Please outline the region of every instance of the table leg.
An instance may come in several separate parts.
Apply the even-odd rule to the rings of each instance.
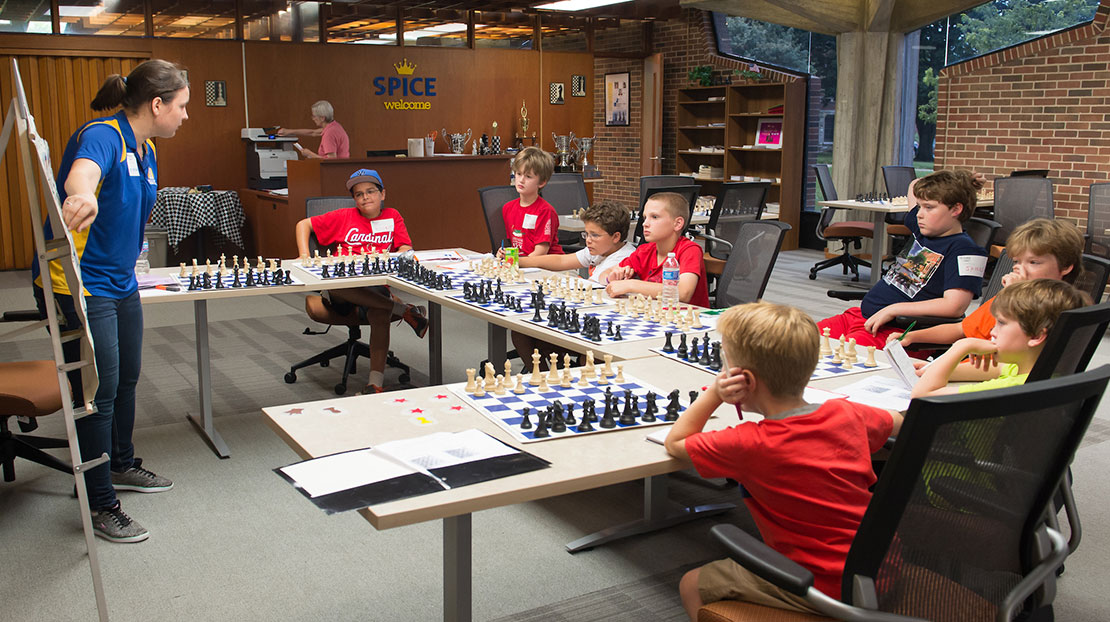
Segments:
[[[430,385],[438,385],[443,383],[442,331],[442,306],[438,303],[429,301],[428,310],[429,329],[426,336],[428,343],[428,372]]]
[[[211,383],[210,356],[206,300],[195,300],[194,305],[199,401],[199,413],[193,414],[187,414],[187,418],[195,425],[201,434],[220,458],[226,458],[230,456],[229,449],[213,426]]]
[[[656,531],[697,519],[720,514],[733,509],[736,505],[729,503],[684,507],[672,512],[668,511],[667,494],[667,475],[649,476],[644,479],[644,514],[643,518],[604,529],[567,544],[566,548],[569,553],[575,553],[631,536]]]
[[[443,519],[444,589],[443,618],[445,622],[471,622],[472,615],[472,514],[464,514]]]
[[[888,237],[886,233],[886,223],[885,219],[886,213],[875,210],[872,214],[874,229],[872,244],[872,259],[870,271],[870,285],[873,286],[879,281],[882,273],[882,261],[888,251]]]
[[[502,370],[506,359],[507,349],[507,329],[492,323],[487,323],[487,357],[490,363],[492,363],[495,370]]]

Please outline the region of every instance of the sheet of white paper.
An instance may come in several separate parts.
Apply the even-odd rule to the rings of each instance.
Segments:
[[[910,400],[910,389],[899,379],[882,376],[868,375],[867,377],[849,385],[840,387],[839,391],[845,394],[850,401],[887,409],[902,411],[907,410]]]
[[[405,475],[411,474],[412,470],[382,456],[375,454],[370,448],[327,456],[287,466],[279,469],[312,497],[328,494]]]
[[[886,345],[884,350],[895,371],[908,389],[912,389],[919,379],[912,362],[910,358],[899,341],[893,340]]]
[[[460,253],[454,250],[432,250],[428,251],[415,251],[414,255],[416,259],[422,262],[441,261],[462,261],[463,257]]]
[[[476,429],[471,429],[455,433],[436,433],[416,438],[393,441],[379,445],[375,448],[380,452],[405,463],[411,464],[420,469],[427,470],[516,453],[515,449]]]

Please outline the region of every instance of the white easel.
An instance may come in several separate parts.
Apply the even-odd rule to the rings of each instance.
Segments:
[[[14,92],[0,135],[0,159],[14,129],[22,162],[38,265],[42,282],[47,319],[0,334],[0,341],[44,327],[48,329],[62,395],[63,413],[83,528],[88,554],[99,618],[101,622],[109,620],[84,480],[84,472],[109,460],[107,453],[82,463],[74,420],[95,412],[94,396],[99,386],[79,267],[72,236],[63,222],[60,201],[53,175],[48,144],[38,135],[27,101],[15,58],[11,61]],[[59,333],[59,316],[49,266],[52,261],[61,266],[81,325],[80,329]],[[67,372],[79,369],[85,404],[76,408],[70,399],[63,397],[72,394]],[[62,342],[80,341],[80,360],[67,363],[62,352]],[[53,239],[45,240],[42,215],[44,207],[51,224]]]

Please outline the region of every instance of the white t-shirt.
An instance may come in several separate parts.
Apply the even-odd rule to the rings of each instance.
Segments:
[[[607,270],[617,266],[624,259],[630,256],[635,251],[635,246],[629,243],[625,243],[621,248],[607,256],[590,254],[588,248],[584,248],[576,252],[575,255],[579,261],[582,267],[590,269],[590,280],[602,284],[604,284],[597,278]]]

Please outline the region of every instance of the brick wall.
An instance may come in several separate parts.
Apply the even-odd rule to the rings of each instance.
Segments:
[[[1056,217],[1070,219],[1085,228],[1090,183],[1110,180],[1110,29],[1110,0],[1103,0],[1093,20],[1087,24],[948,67],[941,72],[938,89],[937,169],[968,168],[985,173],[990,180],[1019,169],[1049,169],[1054,185]]]

